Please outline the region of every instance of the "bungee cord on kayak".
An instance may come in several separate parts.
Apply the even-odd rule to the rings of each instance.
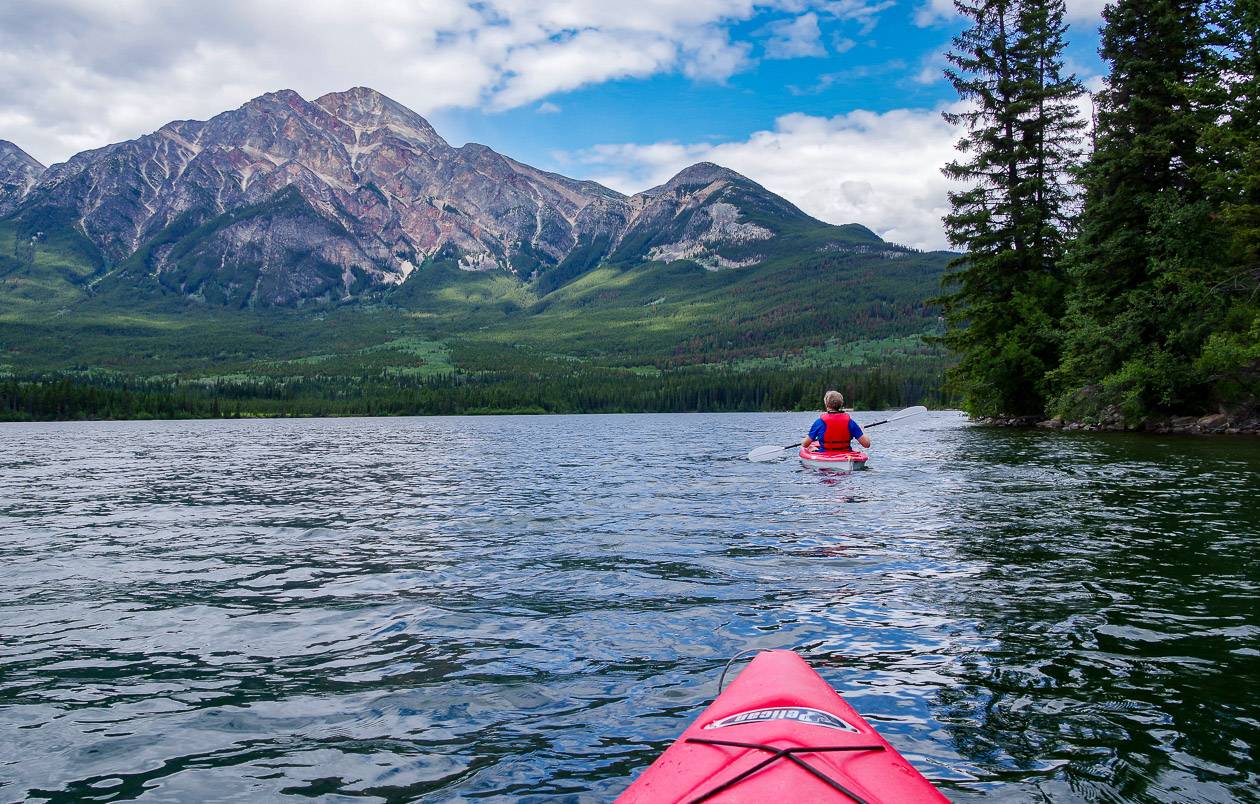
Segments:
[[[750,663],[654,762],[617,798],[617,804],[694,804],[719,797],[728,804],[760,804],[764,802],[827,803],[838,801],[838,794],[857,802],[944,802],[948,800],[814,670],[792,650],[759,651]],[[728,660],[724,674],[746,651]],[[812,754],[812,762],[800,757]]]
[[[729,671],[733,664],[743,658],[755,656],[759,651],[759,649],[753,648],[738,652],[729,659],[724,666],[718,682],[718,695],[721,694],[725,686],[725,679]]]
[[[883,751],[885,746],[877,745],[845,746],[816,746],[792,747],[779,749],[768,745],[701,738],[692,738],[686,739],[686,743],[733,747],[764,751],[773,754],[753,767],[697,797],[689,800],[688,804],[698,804],[709,799],[734,786],[755,773],[781,759],[785,759],[798,765],[840,793],[848,797],[858,804],[867,804],[866,800],[823,772],[801,759],[796,755],[807,753],[819,753],[839,751]]]

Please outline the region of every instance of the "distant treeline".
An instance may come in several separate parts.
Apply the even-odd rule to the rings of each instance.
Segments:
[[[945,220],[950,241],[966,250],[945,277],[950,291],[942,300],[949,328],[945,341],[961,358],[952,375],[969,411],[979,414],[1058,415],[1077,420],[1121,419],[1132,422],[1151,415],[1260,405],[1260,5],[1254,0],[1112,0],[1103,11],[1100,54],[1110,69],[1103,88],[1091,95],[1092,121],[1078,113],[1085,89],[1065,68],[1064,0],[958,0],[955,7],[971,26],[954,39],[946,74],[966,105],[945,117],[962,127],[961,157],[945,169],[963,188],[951,194],[952,210]]]
[[[357,378],[330,377],[222,379],[193,381],[153,378],[46,376],[0,380],[0,421],[110,419],[225,418],[267,416],[436,415],[507,413],[586,413],[810,410],[820,408],[822,392],[831,388],[841,389],[850,405],[868,410],[921,404],[942,408],[952,401],[941,392],[939,366],[840,369],[737,371],[688,370],[650,374],[627,372],[576,372],[558,376],[527,378],[505,374],[455,374],[424,378],[384,374]]]

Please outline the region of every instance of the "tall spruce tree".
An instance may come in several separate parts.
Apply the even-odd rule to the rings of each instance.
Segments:
[[[1130,421],[1156,410],[1188,410],[1202,401],[1202,378],[1192,364],[1222,314],[1222,296],[1216,289],[1225,244],[1205,183],[1205,154],[1201,141],[1220,109],[1205,100],[1203,89],[1213,83],[1207,32],[1201,0],[1117,0],[1105,9],[1100,54],[1112,66],[1105,89],[1096,95],[1097,119],[1094,152],[1083,174],[1085,199],[1080,230],[1066,262],[1072,285],[1065,323],[1064,361],[1054,376],[1062,391],[1055,409],[1073,418],[1101,417],[1114,407]]]
[[[1062,57],[1067,29],[1064,2],[1021,2],[1019,14],[1021,84],[1028,90],[1030,108],[1021,131],[1031,164],[1028,174],[1032,258],[1040,261],[1043,272],[1062,278],[1060,264],[1075,223],[1077,189],[1071,178],[1079,167],[1082,154],[1081,136],[1088,123],[1080,117],[1077,102],[1085,92],[1074,76],[1064,76]]]
[[[1212,387],[1210,401],[1223,405],[1255,405],[1260,399],[1260,2],[1241,0],[1212,0],[1207,7],[1212,69],[1199,90],[1206,103],[1220,105],[1216,124],[1207,128],[1203,139],[1208,190],[1220,205],[1220,221],[1225,231],[1227,251],[1216,290],[1229,298],[1219,328],[1209,336],[1194,367]]]
[[[956,147],[966,156],[945,166],[944,173],[966,187],[949,195],[952,209],[944,220],[949,240],[966,252],[953,262],[944,282],[953,290],[940,298],[948,326],[944,342],[961,357],[951,376],[961,391],[965,407],[974,414],[1036,414],[1045,409],[1046,373],[1058,363],[1057,325],[1062,310],[1063,278],[1059,265],[1066,239],[1072,193],[1068,173],[1079,157],[1081,122],[1072,101],[1083,92],[1075,77],[1063,73],[1064,32],[1063,0],[956,0],[955,7],[972,25],[954,39],[946,75],[968,108],[944,117],[965,130]]]

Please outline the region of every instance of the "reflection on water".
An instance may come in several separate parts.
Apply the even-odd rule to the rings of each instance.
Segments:
[[[1260,447],[1254,441],[1000,432],[967,426],[957,414],[934,414],[914,425],[876,431],[870,470],[845,475],[742,460],[748,448],[803,433],[812,416],[754,414],[4,425],[0,440],[0,800],[265,800],[288,796],[325,798],[608,800],[678,734],[712,696],[725,657],[749,648],[795,647],[954,800],[1228,800],[1248,797],[1260,784],[1254,753],[1260,708],[1250,687],[1260,675],[1257,549],[1260,538]]]

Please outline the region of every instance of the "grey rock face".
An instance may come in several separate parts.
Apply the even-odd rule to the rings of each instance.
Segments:
[[[0,140],[0,216],[5,215],[19,204],[34,185],[39,177],[45,170],[44,166],[13,143],[6,140]]]
[[[268,94],[205,121],[175,121],[141,138],[85,152],[47,170],[21,192],[18,211],[38,207],[64,208],[111,263],[156,277],[166,287],[191,296],[251,304],[292,304],[308,298],[343,297],[376,287],[400,283],[436,255],[455,255],[461,268],[513,270],[524,278],[558,265],[579,248],[599,250],[599,259],[693,258],[721,268],[713,250],[723,243],[773,238],[774,231],[742,220],[742,211],[751,205],[779,218],[809,218],[792,205],[736,173],[708,163],[692,166],[662,186],[628,197],[593,182],[575,180],[519,163],[479,144],[451,147],[421,116],[373,90],[360,87],[307,101],[290,89]]]
[[[748,211],[756,211],[763,217],[782,223],[797,221],[817,222],[786,200],[772,193],[738,173],[711,163],[699,163],[685,169],[664,184],[629,198],[631,212],[625,231],[619,236],[616,257],[627,260],[640,256],[652,259],[692,259],[711,269],[746,266],[761,261],[755,255],[736,261],[729,260],[716,253],[721,246],[772,239],[778,235],[772,229],[744,220]]]

